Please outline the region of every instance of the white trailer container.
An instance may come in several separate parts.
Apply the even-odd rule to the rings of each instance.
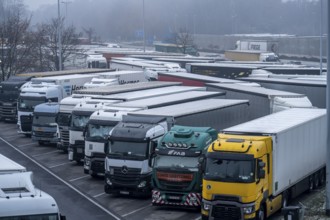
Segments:
[[[189,126],[196,126],[205,127],[210,126],[218,130],[223,129],[229,126],[243,122],[247,121],[248,119],[245,114],[247,110],[249,102],[248,100],[240,100],[218,99],[205,99],[178,104],[144,110],[132,113],[128,113],[128,115],[143,116],[147,115],[156,116],[162,116],[169,117],[169,121],[170,120],[174,119],[175,124]]]
[[[246,78],[241,78],[241,80],[258,83],[262,86],[266,88],[275,89],[291,92],[299,93],[304,94],[309,98],[313,105],[319,108],[326,108],[326,80],[317,80],[305,79],[307,80],[301,79],[282,79],[274,78],[252,77],[244,77]]]
[[[179,93],[191,91],[205,91],[207,87],[203,87],[183,86],[171,86],[167,87],[151,89],[148,89],[139,91],[127,92],[110,95],[100,96],[96,98],[110,99],[114,99],[126,101],[132,101],[134,100],[147,98],[156,97],[164,95],[176,94]]]
[[[231,99],[248,99],[250,103],[249,107],[249,111],[247,113],[248,117],[250,120],[290,108],[313,108],[312,104],[306,95],[302,94],[295,93],[277,90],[269,89],[262,87],[252,87],[239,84],[210,83],[206,83],[208,91],[217,91],[225,93],[224,98]]]
[[[26,172],[26,168],[12,160],[1,154],[0,155],[0,165],[1,163],[0,170],[0,174],[17,173],[22,172]]]
[[[272,183],[273,191],[273,195],[276,196],[305,178],[319,170],[324,166],[325,168],[327,143],[326,138],[327,133],[326,120],[326,109],[290,109],[270,115],[228,128],[224,129],[222,133],[229,134],[272,136],[272,143],[273,155],[272,159],[273,163],[272,169],[273,173]]]
[[[116,79],[118,80],[118,84],[123,84],[141,82],[146,82],[148,81],[145,75],[144,71],[113,71],[111,72],[98,73],[95,75],[98,75],[98,78],[109,79]]]
[[[31,179],[32,177],[32,172],[26,172],[22,173],[18,173],[6,174],[0,175],[0,219],[4,218],[5,219],[58,219],[62,220],[66,218],[60,215],[59,207],[53,197],[46,193],[34,187]]]
[[[189,92],[184,92],[175,94],[165,95],[158,97],[154,97],[142,99],[114,104],[114,106],[121,107],[137,107],[154,108],[181,103],[210,98],[221,98],[221,96],[225,94],[223,93],[218,92],[196,91],[187,91]]]
[[[152,82],[144,82],[138,83],[128,84],[113,86],[107,86],[95,88],[85,89],[73,92],[76,94],[81,94],[100,95],[108,95],[126,92],[143,90],[147,89],[156,88],[160,88],[170,86],[181,85],[181,83],[177,82],[161,82],[156,81]]]

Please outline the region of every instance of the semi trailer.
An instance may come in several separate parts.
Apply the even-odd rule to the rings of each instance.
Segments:
[[[59,102],[64,98],[71,95],[73,91],[81,89],[86,82],[91,80],[95,76],[91,74],[77,74],[75,75],[71,75],[37,78],[33,78],[30,85],[26,87],[21,90],[20,95],[18,99],[18,132],[27,135],[31,135],[33,111],[36,105],[50,101],[55,102]]]
[[[306,95],[278,90],[270,89],[262,87],[252,87],[244,85],[238,84],[212,83],[207,83],[206,85],[208,91],[216,91],[225,93],[224,98],[231,99],[246,99],[250,101],[249,110],[246,114],[248,115],[249,120],[255,119],[273,113],[290,108],[313,108],[312,104]]]
[[[204,171],[203,182],[203,192],[202,219],[265,219],[287,205],[290,200],[303,192],[314,188],[325,183],[325,172],[327,141],[326,109],[300,109],[296,108],[282,111],[222,130],[219,134],[219,138],[210,145],[202,166]]]
[[[191,126],[211,126],[217,129],[240,123],[246,121],[244,113],[248,104],[248,100],[204,99],[202,100],[194,101],[173,105],[134,112],[130,112],[127,116],[123,116],[123,121],[118,123],[111,131],[109,135],[109,144],[106,150],[105,169],[105,193],[130,195],[147,196],[151,195],[151,182],[152,170],[151,163],[153,159],[152,155],[157,145],[158,141],[175,123],[177,124]]]

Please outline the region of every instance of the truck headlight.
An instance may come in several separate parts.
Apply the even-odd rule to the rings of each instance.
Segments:
[[[210,204],[204,203],[203,204],[203,208],[204,210],[209,211],[211,206]]]
[[[254,205],[250,205],[252,206],[243,207],[243,213],[246,214],[252,214],[255,210],[255,206]]]
[[[108,185],[112,185],[112,183],[110,179],[111,178],[106,178],[106,182]]]
[[[85,156],[84,161],[86,166],[90,166],[90,158],[86,157]]]
[[[146,186],[146,181],[144,181],[140,182],[140,184],[138,186],[138,188],[142,188]]]

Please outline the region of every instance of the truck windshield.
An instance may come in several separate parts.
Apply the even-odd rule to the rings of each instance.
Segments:
[[[9,90],[4,89],[0,90],[0,100],[16,100],[18,98],[19,94],[19,90]]]
[[[33,119],[33,124],[36,125],[51,125],[55,126],[57,125],[55,121],[56,115],[51,115],[47,116],[43,115],[38,115],[34,114]]]
[[[236,182],[249,183],[254,182],[255,178],[255,165],[254,160],[231,160],[223,159],[207,158],[207,160],[205,172],[205,178],[208,179],[217,180],[225,182]]]
[[[58,214],[54,213],[55,214],[48,214],[32,215],[28,215],[12,216],[4,217],[0,217],[0,220],[58,220]]]
[[[115,126],[107,125],[102,125],[92,124],[88,124],[88,126],[86,138],[104,139],[106,139],[109,134],[110,130]]]
[[[83,128],[87,125],[88,121],[90,116],[84,115],[77,115],[73,114],[72,117],[71,125],[72,127]]]
[[[70,124],[70,118],[71,114],[67,113],[59,113],[57,118],[57,122],[59,126],[69,126]]]
[[[109,155],[110,157],[114,157],[132,159],[137,158],[142,159],[146,159],[147,157],[148,147],[148,143],[146,142],[134,142],[116,141],[112,141],[110,142]]]
[[[46,101],[45,97],[39,97],[36,99],[31,99],[23,97],[20,97],[18,103],[18,109],[21,110],[33,110],[35,106],[46,102]]]
[[[187,169],[194,168],[198,168],[198,157],[189,157],[171,156],[161,155],[157,155],[157,156],[155,159],[154,167],[157,168],[183,168]]]

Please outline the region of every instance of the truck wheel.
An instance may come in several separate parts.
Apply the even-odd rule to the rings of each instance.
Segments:
[[[323,186],[325,183],[325,170],[323,167],[320,171],[319,176],[319,186]]]
[[[263,204],[260,206],[259,212],[258,210],[257,215],[257,220],[264,220],[265,218],[265,208]]]
[[[311,192],[314,188],[314,175],[311,175],[309,178],[309,187],[308,191]]]
[[[319,185],[319,172],[318,172],[314,174],[314,189],[317,189]]]
[[[289,196],[287,191],[284,191],[282,194],[282,208],[289,206],[288,205],[289,200]]]
[[[42,141],[38,141],[39,146],[40,145],[44,145],[44,142]]]

